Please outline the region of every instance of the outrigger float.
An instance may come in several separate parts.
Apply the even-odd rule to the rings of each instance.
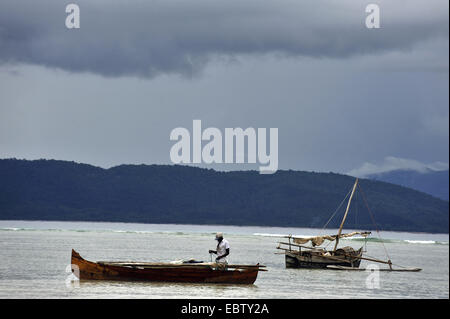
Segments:
[[[398,268],[393,268],[393,265],[389,257],[387,261],[374,258],[363,257],[363,247],[356,250],[349,246],[338,248],[340,238],[352,237],[358,235],[366,239],[371,233],[367,231],[357,231],[349,233],[341,233],[349,210],[352,199],[358,185],[358,179],[356,179],[350,194],[346,209],[337,234],[335,235],[327,235],[312,237],[297,237],[290,235],[282,237],[288,239],[288,242],[278,242],[278,249],[283,250],[286,268],[328,269],[335,270],[366,270],[359,268],[361,260],[365,260],[388,265],[388,268],[382,268],[377,270],[384,271],[410,271],[414,272],[422,270],[419,268],[408,268],[404,267]],[[335,241],[334,250],[329,250],[320,247],[326,240],[330,242]],[[312,246],[305,246],[309,241]]]
[[[233,284],[253,284],[256,280],[259,271],[267,271],[264,265],[226,265],[215,263],[191,262],[184,263],[182,262],[163,263],[135,262],[126,261],[122,262],[114,261],[104,261],[92,262],[84,259],[74,250],[72,250],[71,261],[71,266],[73,274],[81,280],[111,280],[134,281],[172,282],[195,283],[210,283]]]

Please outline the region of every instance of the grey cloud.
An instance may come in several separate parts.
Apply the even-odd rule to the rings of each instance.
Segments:
[[[108,1],[104,0],[94,1],[81,0],[75,1],[81,8],[81,28],[77,30],[67,30],[64,25],[66,15],[64,2],[46,0],[34,1],[2,0],[0,4],[0,64],[33,64],[75,72],[90,72],[107,76],[131,76],[150,77],[163,73],[176,73],[190,76],[199,72],[210,60],[220,58],[231,59],[237,56],[275,54],[287,56],[298,56],[336,58],[346,58],[357,55],[369,55],[401,50],[408,50],[419,43],[438,37],[448,37],[448,1],[409,1],[406,7],[403,2],[380,1],[382,29],[370,31],[364,27],[366,2],[360,1],[298,1],[280,0],[274,1],[238,0],[216,1],[207,0],[177,1]]]

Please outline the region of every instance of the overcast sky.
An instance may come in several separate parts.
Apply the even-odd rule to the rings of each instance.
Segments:
[[[1,0],[0,5],[0,158],[47,158],[69,160],[107,167],[125,163],[170,164],[169,151],[174,142],[169,140],[170,130],[182,126],[192,131],[192,120],[201,119],[203,127],[279,128],[279,168],[360,174],[389,168],[418,167],[448,168],[449,156],[449,25],[447,0],[378,1],[381,13],[381,29],[365,28],[365,7],[371,1],[223,0],[95,1],[73,0],[81,9],[81,28],[69,30],[65,26],[65,2],[56,0]],[[219,169],[257,169],[258,165],[236,165],[207,166]]]

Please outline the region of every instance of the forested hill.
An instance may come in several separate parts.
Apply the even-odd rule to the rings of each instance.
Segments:
[[[353,185],[355,178],[341,174],[294,171],[280,171],[272,175],[262,175],[255,171],[219,172],[212,170],[181,166],[157,165],[123,165],[107,169],[67,161],[45,160],[32,161],[11,159],[0,160],[0,219],[35,220],[109,221],[152,223],[258,225],[311,227],[322,227],[340,204]],[[363,200],[364,194],[378,227],[383,230],[417,231],[449,233],[449,203],[418,191],[388,183],[362,179],[360,183],[363,193],[359,192],[355,195],[345,228],[375,229]],[[338,227],[345,205],[344,203],[327,228]]]

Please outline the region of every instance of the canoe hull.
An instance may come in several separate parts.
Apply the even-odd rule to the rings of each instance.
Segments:
[[[258,270],[254,269],[221,270],[212,268],[184,267],[151,268],[139,267],[127,267],[101,264],[88,261],[82,258],[76,251],[72,250],[71,262],[73,274],[81,280],[110,280],[133,281],[170,282],[201,283],[245,284],[253,284],[257,278]]]
[[[301,253],[295,252],[291,252],[285,251],[285,258],[286,268],[295,268],[318,269],[327,269],[327,266],[331,265],[336,266],[340,266],[358,268],[362,260],[358,258],[344,257],[340,257],[336,256],[332,259],[326,256],[322,256],[319,254]],[[361,249],[355,252],[355,257],[362,257],[362,251]]]

